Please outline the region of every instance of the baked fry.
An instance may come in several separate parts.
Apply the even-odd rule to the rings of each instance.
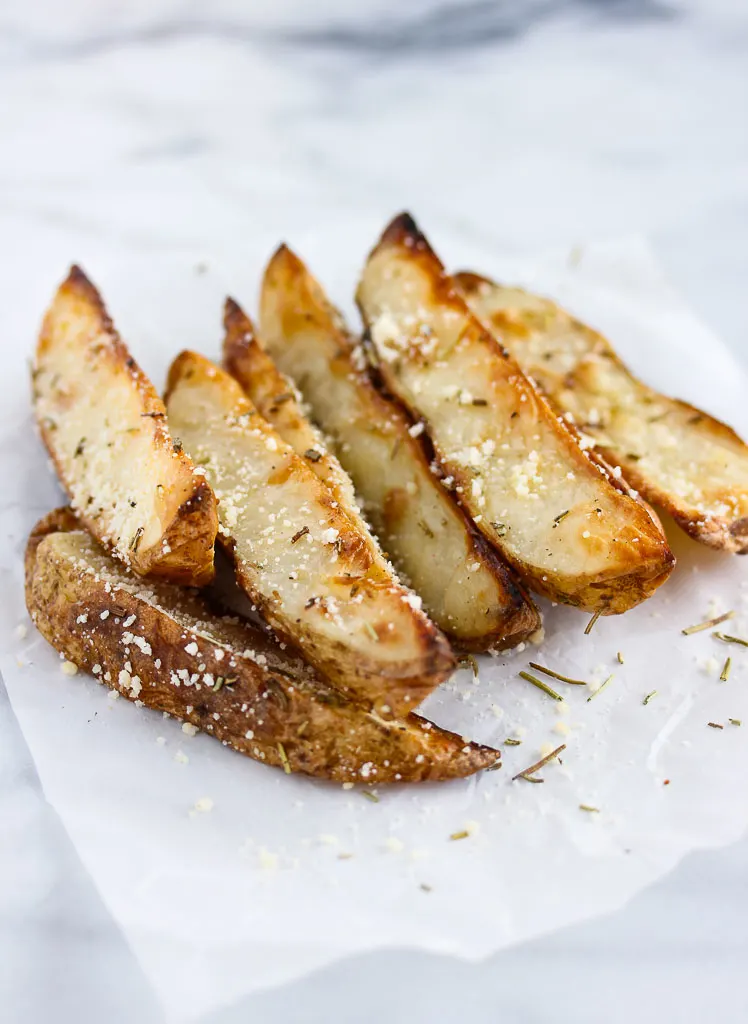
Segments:
[[[187,584],[202,585],[213,577],[213,555],[218,521],[214,496],[206,480],[195,473],[193,464],[167,429],[164,405],[118,335],[95,288],[80,269],[74,266],[58,291],[46,315],[37,346],[33,372],[33,399],[40,433],[73,506],[91,533],[138,575],[158,575]]]
[[[381,783],[462,778],[496,762],[501,755],[490,748],[469,742],[410,713],[404,720],[387,720],[343,698],[297,657],[281,649],[273,637],[233,618],[219,618],[199,595],[161,581],[138,579],[99,548],[68,510],[60,509],[46,517],[32,532],[26,555],[26,596],[29,613],[43,636],[70,661],[125,697],[188,722],[236,750],[263,763],[335,781]]]
[[[644,498],[666,510],[688,535],[705,544],[734,553],[748,553],[748,447],[730,427],[693,406],[658,393],[632,375],[606,338],[549,300],[517,288],[505,287],[466,271],[453,278],[474,313],[494,331],[525,372],[535,380],[558,412],[569,418],[595,442],[595,448]]]
[[[174,360],[169,375],[167,399],[168,420],[198,464],[203,467],[219,498],[219,541],[233,558],[239,583],[280,637],[298,647],[306,658],[345,692],[370,701],[383,713],[401,714],[415,706],[452,671],[455,662],[446,639],[420,609],[420,599],[409,593],[373,558],[370,542],[337,503],[327,488],[263,418],[232,377],[203,357],[187,351]]]
[[[648,508],[626,492],[589,454],[494,338],[471,313],[413,220],[404,214],[393,221],[368,259],[356,294],[367,328],[367,340],[385,384],[425,425],[449,483],[484,535],[495,545],[534,590],[554,600],[605,614],[624,612],[650,595],[668,576],[675,562],[658,522]]]

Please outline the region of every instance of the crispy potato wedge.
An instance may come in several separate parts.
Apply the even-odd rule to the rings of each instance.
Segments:
[[[411,423],[399,406],[379,392],[367,374],[363,353],[346,328],[342,318],[301,261],[284,245],[272,258],[265,273],[261,293],[262,339],[276,363],[296,380],[315,420],[331,438],[342,464],[351,475],[375,530],[398,568],[423,598],[425,609],[460,649],[477,651],[517,644],[540,627],[540,616],[514,576],[465,517],[431,471],[429,456]]]
[[[370,542],[337,504],[328,488],[263,419],[233,378],[202,356],[186,351],[175,360],[169,374],[167,404],[169,420],[198,464],[202,465],[219,498],[219,540],[234,560],[239,583],[278,634],[301,649],[305,657],[344,691],[369,701],[383,713],[401,714],[417,704],[452,671],[455,663],[446,639],[420,609],[420,599],[409,593],[372,556]]]
[[[74,266],[57,292],[43,322],[33,366],[33,400],[40,433],[75,510],[92,534],[138,575],[152,574],[187,584],[201,585],[212,579],[214,547],[218,523],[215,498],[205,478],[195,475],[193,463],[169,434],[162,401],[117,334],[97,291],[80,269]]]
[[[570,418],[591,439],[607,463],[620,469],[626,480],[648,500],[664,508],[689,535],[707,545],[735,553],[748,553],[748,447],[731,428],[695,407],[656,392],[632,375],[606,338],[551,301],[518,288],[505,287],[466,271],[453,278],[475,314],[499,337],[525,372],[533,377],[556,410]]]
[[[668,576],[675,562],[658,522],[644,504],[637,501],[582,449],[577,436],[569,430],[495,339],[471,313],[412,219],[404,214],[393,221],[368,259],[358,289],[358,302],[367,325],[367,340],[386,386],[423,420],[451,485],[481,531],[498,548],[534,590],[554,600],[605,614],[624,612],[650,595]]]
[[[161,581],[138,579],[100,549],[68,509],[59,509],[37,525],[29,540],[26,557],[26,597],[29,614],[44,637],[67,659],[125,697],[192,723],[232,748],[263,763],[335,781],[402,782],[462,778],[496,763],[501,754],[491,748],[471,743],[412,714],[401,720],[388,720],[342,697],[298,658],[281,649],[273,637],[234,618],[218,617],[200,595]]]
[[[361,513],[351,480],[334,454],[328,450],[324,435],[307,417],[301,407],[301,397],[292,381],[282,373],[257,339],[252,322],[235,301],[228,298],[224,310],[224,322],[225,332],[223,350],[225,368],[239,383],[250,400],[260,413],[327,486],[342,509],[358,526],[362,535],[369,542],[373,559],[387,569],[386,560]]]

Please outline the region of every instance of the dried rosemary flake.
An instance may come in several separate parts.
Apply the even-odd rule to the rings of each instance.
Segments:
[[[310,461],[316,463],[322,458],[322,454],[318,451],[310,448],[304,452],[304,457]]]
[[[734,643],[747,647],[748,647],[748,640],[742,638],[716,631],[712,635],[723,642]]]
[[[596,807],[590,805],[584,804],[580,804],[579,807],[580,810],[591,813],[600,813],[600,809]]]
[[[588,684],[585,681],[572,678],[564,675],[534,662],[530,662],[530,667],[553,678],[569,684],[586,686]]]
[[[521,745],[521,740],[511,737],[504,740],[504,745],[511,746],[517,746]]]
[[[707,723],[708,726],[715,729],[723,730],[724,726],[721,724],[713,722],[711,722],[711,721]]]
[[[602,609],[598,609],[593,615],[586,626],[584,630],[584,635],[589,635],[598,619],[602,613]]]
[[[291,539],[291,544],[296,544],[299,540],[310,532],[309,527],[306,525],[296,532]]]
[[[649,704],[652,699],[657,695],[658,690],[654,690],[649,693],[643,698],[642,704],[645,705]]]
[[[617,658],[618,663],[622,665],[624,664],[624,657],[622,653],[623,652],[618,651],[616,656]]]
[[[499,770],[503,768],[503,764],[500,758],[496,758],[498,759],[484,770],[489,771],[495,771]]]
[[[308,720],[305,720],[298,726],[296,735],[300,737],[304,735],[309,725]]]
[[[279,742],[277,745],[278,752],[280,757],[284,772],[287,774],[291,774],[291,770],[288,758],[283,744]]]
[[[726,613],[686,628],[681,631],[683,635],[690,635],[708,629],[734,617],[734,611],[731,610]]]
[[[368,621],[364,621],[363,625],[365,629],[371,638],[375,642],[379,642],[379,637],[376,631],[372,625]]]
[[[379,802],[379,798],[376,794],[372,792],[367,790],[362,790],[362,796],[372,802],[377,803]]]
[[[565,510],[555,517],[553,521],[554,524],[553,529],[561,522],[570,514],[570,510]]]
[[[601,693],[613,679],[614,675],[610,674],[592,694],[586,699],[588,703]]]
[[[421,529],[429,538],[433,539],[436,536],[427,523],[423,520],[419,520],[418,524]]]
[[[217,692],[221,689],[225,682],[225,677],[218,676],[214,685],[212,688],[212,692]]]
[[[541,680],[525,671],[520,671],[519,676],[532,684],[544,692],[558,702],[563,702],[563,697]]]
[[[512,781],[522,778],[527,781],[534,782],[542,782],[542,779],[534,779],[530,777],[537,771],[543,767],[552,760],[556,758],[562,751],[566,749],[566,744],[562,744],[536,763],[523,770],[513,777]]]
[[[732,718],[728,718],[728,722],[732,725],[738,727],[742,726],[742,722],[740,719]]]
[[[137,552],[142,536],[144,532],[144,527],[138,527],[129,544],[129,548],[133,553]]]
[[[470,833],[466,830],[462,830],[450,834],[450,840],[461,840],[469,837]]]
[[[731,665],[731,658],[728,656],[725,662],[721,673],[719,677],[721,681],[727,681],[729,677]]]

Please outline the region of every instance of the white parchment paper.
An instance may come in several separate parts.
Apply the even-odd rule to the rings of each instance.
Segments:
[[[420,948],[472,959],[618,906],[671,868],[689,850],[734,841],[748,825],[743,780],[748,769],[748,650],[719,643],[707,632],[683,638],[681,628],[730,607],[738,612],[729,632],[748,630],[748,561],[709,552],[670,529],[679,564],[670,582],[643,606],[622,617],[600,620],[589,637],[582,634],[587,618],[574,610],[544,606],[546,638],[540,647],[480,660],[479,678],[464,670],[427,701],[426,712],[440,723],[500,747],[507,737],[521,738],[521,745],[504,747],[504,769],[455,784],[375,789],[376,803],[360,792],[281,774],[229,752],[206,736],[184,736],[179,723],[117,699],[87,676],[63,676],[58,656],[28,626],[22,598],[22,551],[29,528],[61,498],[30,422],[26,365],[43,308],[72,255],[84,262],[136,357],[160,386],[169,359],[183,346],[218,354],[220,304],[227,290],[253,310],[259,271],[277,239],[265,233],[227,253],[117,252],[99,243],[84,253],[67,254],[59,238],[34,256],[34,273],[18,274],[5,319],[1,448],[4,489],[0,518],[3,535],[0,668],[47,795],[173,1021],[186,1021],[263,986],[278,984],[348,954],[386,947]],[[503,257],[435,227],[433,241],[452,266],[470,267],[550,293],[608,333],[636,371],[655,386],[702,405],[748,434],[746,372],[666,284],[645,244],[635,240],[592,247],[530,262]],[[361,220],[290,240],[346,308],[358,268],[380,225]],[[557,686],[568,699],[560,706],[516,676],[532,657],[598,683],[613,672],[611,684],[589,703],[590,688]],[[510,778],[559,743],[567,743],[561,761],[542,770],[542,786]],[[718,676],[728,653],[733,667],[727,683]],[[193,809],[204,796],[214,802],[210,813]],[[466,828],[466,839],[448,838]]]

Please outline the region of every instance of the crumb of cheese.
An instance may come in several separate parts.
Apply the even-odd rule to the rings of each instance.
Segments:
[[[264,870],[272,871],[278,868],[279,860],[278,855],[271,852],[264,847],[260,847],[258,851],[258,856],[259,866]]]

